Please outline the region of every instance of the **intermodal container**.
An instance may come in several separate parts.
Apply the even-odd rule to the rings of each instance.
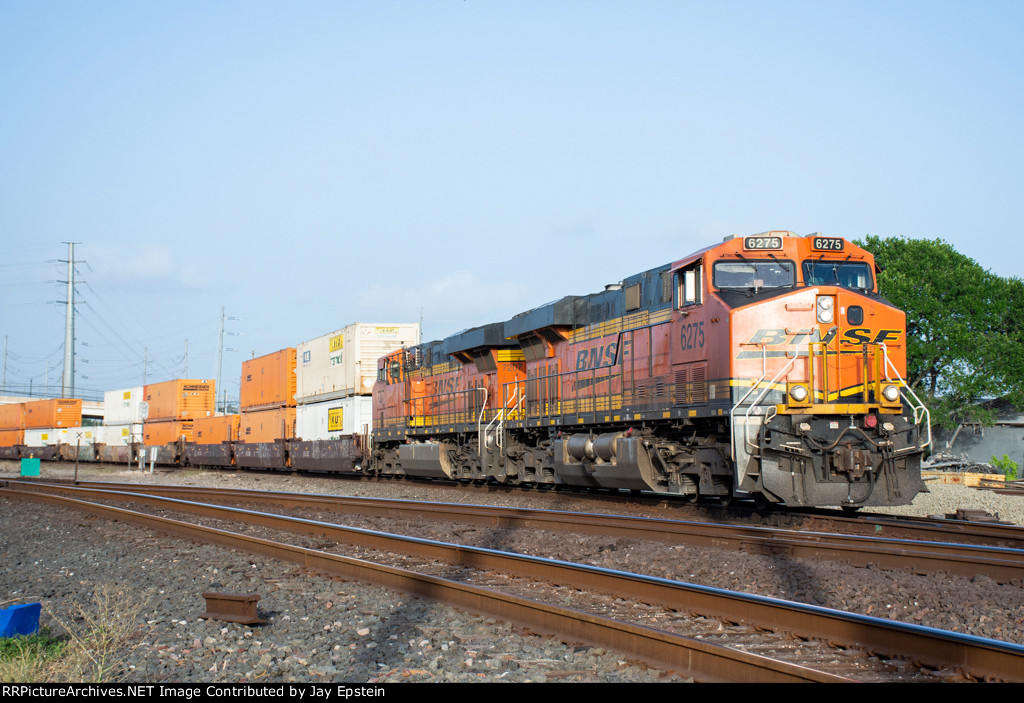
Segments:
[[[103,425],[121,425],[143,421],[140,415],[140,405],[144,398],[145,387],[136,387],[127,389],[105,392],[103,407],[104,414]]]
[[[22,445],[24,445],[24,430],[20,429],[0,429],[0,447],[12,447]]]
[[[98,430],[98,437],[97,441],[109,446],[129,446],[133,443],[138,443],[142,441],[141,433],[142,429],[142,423],[129,423],[117,425],[105,425],[96,429]]]
[[[277,352],[243,362],[240,386],[240,407],[242,411],[258,410],[294,406],[296,389],[296,348],[287,348]]]
[[[74,427],[68,428],[57,427],[53,428],[38,428],[26,429],[24,435],[24,446],[34,447],[55,446],[59,444],[74,446],[80,444],[84,446],[91,445],[96,441],[98,427]]]
[[[82,399],[49,399],[24,403],[24,429],[70,427],[82,426]]]
[[[372,419],[372,396],[351,396],[335,400],[299,405],[296,409],[296,438],[303,440],[317,440],[338,439],[344,436],[356,434],[365,434],[369,432]]]
[[[193,424],[193,434],[192,441],[197,444],[220,444],[226,441],[231,441],[239,439],[240,414],[230,414],[196,419]]]
[[[192,441],[193,435],[193,420],[163,420],[142,423],[143,443],[148,446],[156,446],[176,443],[179,440]]]
[[[0,404],[0,430],[17,429],[23,429],[24,425],[24,403]]]
[[[215,408],[215,381],[205,379],[179,379],[145,386],[145,399],[149,408],[143,421],[176,420],[191,420],[201,417],[213,416]]]
[[[59,440],[59,429],[49,428],[31,428],[24,431],[24,445],[30,447],[37,447],[52,446],[57,444]]]
[[[296,402],[300,404],[318,402],[353,395],[371,395],[377,372],[377,360],[388,352],[404,347],[420,344],[420,327],[418,323],[378,324],[354,323],[334,332],[298,345],[296,370],[297,380]]]
[[[292,439],[295,435],[296,408],[292,407],[241,413],[239,431],[239,439],[246,443],[268,443],[280,439]]]

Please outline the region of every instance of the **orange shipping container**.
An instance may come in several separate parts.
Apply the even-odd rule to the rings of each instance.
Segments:
[[[289,439],[294,437],[296,417],[296,409],[292,407],[242,413],[239,431],[239,439],[246,443],[264,443],[273,442],[278,439]]]
[[[23,429],[23,423],[24,403],[17,403],[15,404],[8,404],[0,405],[0,429]],[[6,447],[12,445],[2,445]]]
[[[193,424],[193,436],[192,441],[198,444],[220,444],[225,441],[237,440],[239,436],[240,415],[236,414],[196,419]]]
[[[24,444],[24,431],[20,429],[0,429],[0,447],[10,447]]]
[[[41,428],[80,427],[82,423],[82,399],[49,399],[24,403],[24,427],[28,429]]]
[[[164,421],[148,422],[143,424],[143,444],[149,446],[159,446],[173,443],[181,439],[192,442],[193,432],[193,421],[185,420],[168,420]]]
[[[277,352],[243,362],[240,386],[240,409],[245,411],[295,406],[296,382],[296,348],[287,348]]]
[[[198,379],[179,379],[145,386],[144,397],[148,405],[148,414],[145,420],[190,420],[214,415],[215,406],[215,384],[214,380]]]

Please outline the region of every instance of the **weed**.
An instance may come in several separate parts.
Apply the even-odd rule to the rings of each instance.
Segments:
[[[64,621],[45,604],[46,611],[64,632],[58,637],[46,630],[35,636],[13,639],[0,650],[0,682],[58,682],[97,683],[115,681],[123,675],[123,662],[138,645],[138,617],[145,607],[148,598],[110,585],[101,585],[95,590],[93,603],[87,608],[76,602],[71,605],[69,618],[73,624]]]
[[[1001,471],[1004,475],[1007,481],[1013,481],[1017,479],[1019,466],[1016,462],[1011,459],[1005,453],[1001,459],[997,459],[993,454],[990,463],[993,467]]]
[[[36,634],[16,637],[0,638],[0,683],[34,682],[46,677],[45,672],[61,655],[67,644],[54,636],[47,628],[43,628]]]

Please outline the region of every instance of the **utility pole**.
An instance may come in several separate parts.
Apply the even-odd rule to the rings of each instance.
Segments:
[[[188,379],[188,340],[186,337],[185,341],[184,360],[184,367],[183,378]]]
[[[148,347],[144,347],[144,354],[143,377],[143,387],[147,384],[148,356]]]
[[[215,381],[215,391],[222,389],[221,380],[223,355],[224,351],[237,351],[237,349],[229,348],[225,350],[224,343],[224,337],[225,333],[224,326],[226,320],[238,320],[238,318],[225,316],[225,307],[221,306],[221,315],[219,339],[218,354],[218,366],[217,375]],[[223,401],[221,411],[226,413],[226,393],[222,393]],[[229,336],[235,333],[228,332]]]
[[[222,368],[224,331],[225,313],[225,307],[221,306],[221,313],[218,351],[218,368],[215,383],[215,391],[222,388],[221,381]],[[226,412],[226,410],[222,408],[222,412]]]
[[[4,340],[4,349],[3,372],[2,381],[0,381],[0,395],[5,394],[6,390],[6,382],[7,360],[7,347],[8,337],[9,336],[5,335]]]
[[[74,256],[74,242],[68,242],[69,252],[67,282],[66,316],[65,335],[65,351],[61,393],[63,398],[72,398],[74,394],[74,294],[74,266],[76,262]]]

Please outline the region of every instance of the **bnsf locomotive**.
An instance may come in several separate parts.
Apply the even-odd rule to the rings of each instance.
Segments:
[[[920,459],[930,440],[928,411],[904,383],[907,339],[904,314],[879,295],[873,258],[867,251],[841,238],[776,231],[732,238],[667,265],[645,271],[592,295],[567,297],[513,317],[381,357],[373,394],[372,469],[381,474],[450,478],[460,480],[652,491],[708,499],[753,498],[759,502],[852,507],[909,504],[921,489]]]

